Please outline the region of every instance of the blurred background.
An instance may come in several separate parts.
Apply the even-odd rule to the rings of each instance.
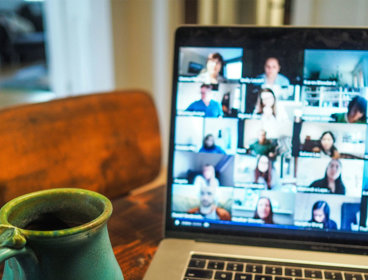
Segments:
[[[152,94],[158,110],[161,124],[163,147],[168,147],[169,112],[171,95],[173,41],[175,30],[179,25],[186,24],[224,25],[245,24],[272,26],[284,25],[303,26],[368,26],[368,18],[366,14],[368,7],[368,1],[363,0],[181,0],[9,0],[0,0],[0,108],[31,102],[40,102],[67,96],[120,89],[143,89]],[[165,160],[167,149],[163,150]]]

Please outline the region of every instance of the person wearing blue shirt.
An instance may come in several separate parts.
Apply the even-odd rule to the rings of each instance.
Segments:
[[[266,61],[264,67],[265,73],[258,76],[258,78],[263,78],[264,80],[264,84],[271,87],[275,85],[282,86],[287,86],[291,85],[289,79],[285,76],[279,73],[281,68],[280,64],[278,59],[274,57],[268,57]]]
[[[225,151],[219,146],[215,144],[215,139],[213,135],[211,134],[207,134],[203,141],[203,145],[200,149],[199,152],[202,153],[214,153],[225,154]]]
[[[284,75],[279,73],[281,68],[279,61],[276,57],[268,57],[265,62],[264,67],[264,73],[256,77],[261,80],[259,81],[260,85],[263,89],[267,88],[272,90],[274,92],[277,99],[282,99],[284,100],[293,99],[293,89],[290,85],[289,79]]]
[[[211,85],[203,84],[202,84],[200,88],[201,94],[201,99],[196,101],[189,105],[189,107],[185,111],[204,112],[204,117],[218,117],[223,115],[222,109],[220,103],[216,101],[212,100],[212,89]]]

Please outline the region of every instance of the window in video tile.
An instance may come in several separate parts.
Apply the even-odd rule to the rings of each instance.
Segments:
[[[313,116],[317,115],[322,116],[329,120],[339,122],[365,122],[367,109],[366,100],[368,92],[367,85],[368,87],[368,51],[334,50],[306,50],[304,58],[304,68],[302,94],[302,100],[304,107],[303,115],[308,116]],[[353,119],[353,114],[349,114],[349,103],[354,100],[356,104],[351,110],[364,111],[362,118]]]

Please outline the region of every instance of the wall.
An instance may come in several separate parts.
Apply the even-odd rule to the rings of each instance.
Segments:
[[[310,1],[302,0],[294,0],[292,8],[291,25],[314,25],[345,26],[368,26],[368,18],[365,13],[368,9],[368,1],[364,0],[308,0]]]
[[[135,0],[111,0],[111,8],[112,16],[114,57],[115,67],[115,83],[117,88],[140,88],[152,92],[153,87],[152,62],[153,45],[152,34],[152,24],[153,16],[152,11],[153,5],[153,1]]]
[[[114,58],[115,68],[115,80],[116,88],[125,89],[141,89],[147,91],[153,95],[160,119],[162,139],[164,166],[166,163],[168,142],[169,138],[169,122],[171,94],[171,82],[172,76],[174,33],[176,27],[182,22],[184,17],[183,12],[183,0],[152,0],[111,0]]]

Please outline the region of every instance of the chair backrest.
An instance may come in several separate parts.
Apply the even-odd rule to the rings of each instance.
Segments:
[[[131,190],[154,179],[159,173],[161,165],[161,145],[157,113],[152,98],[147,93],[138,91],[121,91],[64,98],[42,103],[24,105],[0,110],[0,200],[1,204],[17,196],[37,190],[62,187],[77,187],[96,191],[104,194],[111,198],[126,194]]]

